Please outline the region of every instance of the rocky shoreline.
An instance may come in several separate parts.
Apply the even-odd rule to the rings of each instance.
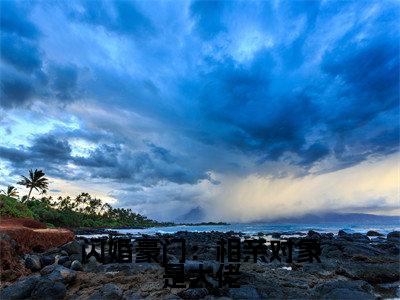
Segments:
[[[135,255],[132,263],[114,263],[100,264],[92,256],[86,264],[81,263],[83,238],[77,238],[63,245],[49,249],[38,249],[17,257],[28,271],[24,276],[13,282],[2,281],[0,299],[156,299],[271,299],[294,298],[318,299],[322,298],[333,299],[361,299],[394,298],[399,297],[400,263],[400,232],[392,232],[385,237],[377,232],[359,233],[349,234],[341,230],[336,234],[321,234],[312,230],[305,236],[319,241],[321,246],[321,263],[299,263],[294,261],[290,263],[276,261],[270,262],[261,261],[241,263],[240,288],[218,287],[176,288],[164,288],[164,267],[157,263],[135,263]],[[161,239],[186,239],[186,252],[185,273],[201,262],[216,273],[219,264],[216,260],[217,241],[234,237],[245,239],[246,234],[230,232],[225,233],[217,232],[201,233],[180,232],[173,234],[158,234],[154,237]],[[168,260],[177,264],[179,257],[179,249],[172,248],[168,253]],[[281,239],[284,233],[258,233],[260,237],[271,236],[275,239]],[[2,234],[1,240],[8,239],[8,243],[18,247],[17,243],[9,236]]]

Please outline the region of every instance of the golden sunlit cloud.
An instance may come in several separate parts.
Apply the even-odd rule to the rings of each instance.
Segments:
[[[311,175],[300,178],[284,178],[274,179],[251,175],[244,178],[235,177],[219,179],[222,185],[215,187],[212,196],[207,204],[212,208],[208,212],[211,219],[237,220],[242,222],[258,220],[267,220],[274,217],[288,217],[312,212],[325,211],[347,212],[358,211],[389,214],[394,215],[399,213],[399,155],[395,154],[380,160],[374,161],[370,160],[355,166],[329,173],[318,175]]]

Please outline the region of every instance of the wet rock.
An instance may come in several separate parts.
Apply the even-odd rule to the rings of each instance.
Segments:
[[[101,297],[102,299],[113,300],[122,299],[123,294],[123,290],[117,285],[112,283],[108,283],[103,286],[100,291]]]
[[[379,292],[381,297],[385,299],[388,298],[393,298],[400,299],[400,282],[396,282],[392,283],[384,284],[380,284],[376,287]]]
[[[66,251],[68,255],[75,254],[81,254],[82,252],[82,247],[79,241],[75,240],[70,242],[66,244],[65,244],[60,247],[62,250]]]
[[[356,291],[349,289],[338,288],[338,289],[333,290],[323,296],[322,299],[335,299],[339,300],[344,299],[375,299],[375,296],[361,291]]]
[[[256,288],[252,286],[243,286],[239,288],[230,288],[229,291],[229,295],[234,299],[261,299],[261,297],[258,292]]]
[[[86,264],[84,264],[84,270],[87,272],[93,272],[97,270],[101,265],[96,259],[93,255],[92,258],[91,256]]]
[[[186,260],[184,264],[184,266],[185,274],[188,275],[192,273],[197,271],[199,267],[199,263],[198,261],[190,260]],[[214,263],[210,261],[206,261],[208,262],[204,263],[203,268],[206,272],[208,271],[212,272],[214,268],[214,265],[218,265],[218,263],[214,264]]]
[[[136,275],[148,272],[155,274],[155,273],[159,272],[161,273],[163,269],[159,264],[151,263],[132,263],[128,264],[128,263],[124,264],[118,263],[112,263],[108,264],[98,264],[97,269],[96,267],[95,272],[123,272],[124,274],[135,275]],[[84,265],[84,269],[86,272],[86,265]]]
[[[334,238],[334,234],[332,233],[321,233],[320,236],[321,239],[330,240],[332,240]]]
[[[325,241],[321,246],[323,255],[324,254],[330,255],[335,254],[339,256],[329,256],[331,257],[335,257],[341,260],[346,257],[351,257],[355,255],[363,255],[369,257],[385,255],[385,251],[383,249],[362,241],[357,241],[350,242],[343,239],[339,239],[330,241]],[[332,252],[336,250],[340,252]]]
[[[324,246],[322,249],[322,257],[333,258],[340,258],[343,254],[343,252],[338,248],[336,248],[332,246]]]
[[[272,235],[271,235],[273,239],[278,239],[282,236],[280,235],[282,234],[278,233],[274,232],[276,233],[272,233]]]
[[[385,252],[386,252],[391,255],[396,255],[397,257],[400,256],[400,244],[395,242],[393,242],[389,241],[385,243],[381,243],[375,246],[380,249],[381,249]]]
[[[392,231],[394,232],[390,232],[387,236],[387,240],[390,241],[396,242],[400,242],[400,231]]]
[[[64,267],[60,265],[52,265],[46,267],[41,270],[41,274],[52,281],[57,282],[61,282],[65,284],[67,284],[72,282],[76,279],[76,275],[77,276],[75,271]]]
[[[353,241],[360,242],[366,242],[366,243],[370,242],[370,239],[366,236],[360,233],[355,233],[351,235],[351,236],[353,240]]]
[[[182,298],[174,294],[169,294],[167,295],[162,297],[163,300],[178,300],[182,299]],[[130,300],[129,298],[126,300]],[[139,299],[141,299],[140,297]],[[223,300],[222,298],[221,300]]]
[[[29,298],[33,290],[38,282],[40,278],[40,275],[35,274],[37,275],[30,276],[18,281],[15,283],[3,289],[0,294],[0,299],[4,300],[9,299],[22,299]]]
[[[352,235],[347,233],[343,230],[339,230],[338,235],[338,236],[340,239],[352,242],[353,240],[353,239]]]
[[[336,274],[345,276],[352,279],[361,280],[365,281],[371,284],[377,284],[394,282],[400,280],[399,266],[398,262],[394,263],[379,263],[381,264],[358,262],[350,262],[346,262],[337,267]]]
[[[375,299],[372,286],[367,283],[368,282],[360,281],[333,280],[335,281],[325,282],[316,286],[314,289],[314,297],[321,299]]]
[[[140,300],[144,298],[140,295],[140,293],[136,291],[134,291],[128,290],[130,291],[126,291],[123,295],[123,299],[128,300]],[[182,299],[178,297],[176,297],[179,299]],[[165,298],[163,299],[165,300]]]
[[[311,230],[309,230],[307,236],[309,238],[316,239],[320,239],[321,237],[321,236],[318,232]]]
[[[56,282],[67,286],[74,281],[66,295],[68,299],[90,298],[95,299],[130,299],[180,297],[195,299],[214,299],[214,297],[225,297],[243,299],[274,298],[309,298],[350,299],[357,298],[368,299],[374,296],[374,291],[369,284],[374,284],[376,291],[376,296],[389,297],[394,297],[395,286],[384,289],[377,286],[392,283],[399,279],[398,262],[400,247],[395,233],[392,242],[386,239],[379,241],[371,240],[364,234],[348,234],[344,232],[337,236],[309,231],[308,236],[319,235],[322,249],[321,264],[290,264],[291,271],[281,269],[288,264],[269,263],[265,264],[260,263],[243,266],[241,280],[242,287],[238,289],[190,289],[169,291],[158,286],[164,270],[160,265],[143,263],[121,264],[116,263],[104,264],[97,263],[94,257],[90,258],[88,263],[81,265],[85,270],[92,264],[94,274],[79,272],[79,280],[74,280],[74,276],[69,276],[66,272],[71,271],[76,275],[78,269],[71,266],[79,263],[82,254],[69,254],[69,260],[61,265],[55,264],[44,267],[41,271],[43,288],[36,288],[38,296],[40,290],[49,290],[48,294],[54,298],[61,293],[62,286],[58,285],[52,290]],[[216,232],[206,233],[195,233],[182,232],[168,236],[175,238],[185,238],[187,242],[187,257],[191,259],[195,253],[204,264],[204,268],[216,272],[219,265],[215,260],[216,246],[219,239],[228,237],[226,233]],[[176,262],[182,252],[178,244],[176,249],[172,246],[167,249],[171,262]],[[58,264],[68,251],[61,249],[42,256],[58,257]],[[185,270],[198,269],[199,261],[186,260]],[[111,284],[109,297],[104,290],[107,283]],[[141,282],[153,282],[142,290]],[[146,276],[150,280],[141,281],[142,276]],[[27,297],[33,297],[33,288]],[[168,235],[158,235],[162,239]],[[179,291],[184,294],[174,295]],[[238,233],[231,233],[238,237]],[[123,288],[125,292],[118,292]],[[198,250],[191,246],[196,245]]]
[[[205,288],[189,288],[178,293],[178,296],[185,299],[200,299],[206,297],[208,294],[208,290]]]
[[[82,266],[81,262],[77,261],[79,260],[74,260],[71,264],[70,268],[73,270],[77,271],[81,271],[83,270],[83,266]]]
[[[28,255],[25,259],[25,266],[32,271],[38,271],[40,270],[42,265],[41,262],[40,257],[36,255]]]
[[[366,235],[369,236],[373,237],[378,236],[384,236],[384,235],[378,232],[373,230],[369,230]]]
[[[70,260],[66,261],[63,265],[64,267],[69,268],[71,267],[72,262]]]
[[[69,256],[71,261],[77,260],[81,262],[82,262],[82,254],[72,254]]]
[[[43,253],[44,256],[54,256],[58,254],[60,254],[61,250],[60,248],[59,248],[56,247],[52,248],[48,250]]]
[[[31,297],[33,299],[44,299],[48,300],[59,299],[63,299],[65,296],[67,291],[66,287],[63,283],[59,282],[55,282],[51,280],[44,278],[39,281],[36,285],[32,292]]]
[[[41,258],[41,262],[42,266],[46,266],[51,265],[55,263],[55,257],[50,255],[45,255],[47,256],[42,256]]]
[[[65,262],[69,261],[69,257],[67,256],[61,256],[63,257],[59,257],[57,262],[58,262],[59,265],[63,265]]]

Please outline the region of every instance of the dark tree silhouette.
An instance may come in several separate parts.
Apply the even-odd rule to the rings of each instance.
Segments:
[[[23,185],[27,188],[29,188],[29,192],[26,201],[29,201],[30,196],[33,189],[43,194],[47,192],[48,186],[48,180],[45,176],[45,173],[41,170],[39,170],[35,169],[35,171],[29,170],[29,178],[22,175],[20,176],[24,178],[17,184]]]
[[[18,193],[17,189],[13,186],[9,186],[8,185],[7,190],[1,190],[0,192],[7,196],[12,197],[18,197]]]

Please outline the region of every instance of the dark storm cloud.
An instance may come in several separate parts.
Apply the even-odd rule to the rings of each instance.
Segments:
[[[40,53],[38,41],[40,33],[35,24],[29,20],[29,16],[32,9],[28,3],[29,2],[19,2],[5,1],[1,3],[1,49],[1,59],[5,62],[13,66],[18,70],[30,73],[39,69],[42,63],[41,53]]]
[[[295,5],[290,5],[289,1],[284,1],[286,7],[288,7],[286,11],[288,18],[306,18],[306,25],[303,30],[302,34],[301,34],[291,43],[287,45],[283,45],[280,49],[280,54],[285,61],[286,62],[286,66],[289,70],[293,70],[301,66],[304,61],[305,56],[307,49],[305,45],[307,37],[309,36],[310,32],[315,29],[315,25],[320,9],[321,3],[317,1],[297,1]]]
[[[3,159],[10,161],[14,164],[23,163],[27,160],[29,159],[29,153],[23,150],[19,149],[10,148],[1,146],[0,149],[0,157]]]
[[[88,157],[74,157],[73,160],[76,165],[90,168],[89,171],[92,177],[97,178],[105,178],[123,181],[127,181],[145,186],[153,186],[161,182],[171,182],[181,184],[194,184],[203,179],[208,179],[209,177],[204,171],[198,170],[191,170],[181,161],[175,161],[171,160],[172,155],[166,149],[152,145],[150,147],[150,152],[140,151],[133,151],[120,146],[101,145],[91,152]]]
[[[4,61],[10,64],[15,66],[19,70],[27,72],[31,72],[41,67],[41,55],[40,55],[36,44],[20,36],[14,34],[2,33],[1,36],[1,45],[0,43],[1,56]]]
[[[229,147],[233,147],[240,151],[251,152],[264,156],[268,159],[278,160],[284,152],[291,151],[301,155],[306,152],[302,149],[305,143],[305,133],[319,120],[318,113],[319,108],[306,89],[296,92],[281,94],[272,92],[271,82],[274,66],[271,53],[265,52],[260,52],[249,67],[238,67],[230,61],[225,62],[217,67],[213,72],[208,74],[204,82],[199,86],[200,96],[199,101],[201,110],[206,120],[205,125],[212,127],[204,129],[211,132],[207,139],[223,142]],[[309,157],[303,161],[312,163]],[[321,159],[324,155],[319,155],[315,157]],[[325,155],[330,151],[323,151]]]
[[[43,136],[38,136],[34,141],[33,145],[29,149],[30,152],[34,154],[38,157],[43,158],[49,157],[51,161],[52,160],[56,160],[62,163],[68,160],[70,156],[71,152],[71,148],[67,140],[58,140],[55,136],[51,135],[45,135]]]
[[[194,184],[203,179],[209,179],[209,175],[203,170],[191,170],[184,162],[183,158],[179,159],[174,157],[167,149],[152,144],[148,145],[147,151],[134,151],[123,145],[108,144],[100,144],[86,156],[72,155],[72,147],[65,137],[69,135],[67,131],[62,135],[60,130],[58,131],[59,137],[52,134],[37,135],[32,141],[32,145],[28,147],[22,146],[16,148],[4,147],[0,147],[0,158],[9,162],[19,173],[23,172],[27,168],[40,168],[45,170],[51,175],[68,179],[82,179],[82,176],[115,180],[122,181],[127,181],[144,186],[153,186],[163,182],[171,182],[181,184]],[[79,167],[85,173],[74,174],[74,170],[68,171],[71,163]]]
[[[2,1],[1,4],[0,14],[1,14],[0,22],[2,31],[11,32],[25,38],[32,39],[39,37],[39,32],[36,26],[30,21],[28,17],[29,11],[29,3],[21,1],[17,2],[7,1]]]
[[[0,85],[1,85],[1,96],[0,105],[5,108],[9,108],[22,106],[26,104],[29,100],[35,93],[34,87],[32,85],[30,80],[26,76],[22,76],[11,72],[7,72],[3,71],[2,73]]]
[[[53,66],[48,75],[51,79],[51,88],[55,96],[59,99],[66,101],[74,99],[77,87],[78,73],[77,68],[71,65],[57,65]]]
[[[176,159],[170,152],[170,151],[162,147],[154,145],[153,143],[149,143],[148,145],[150,149],[154,156],[163,161],[167,163],[172,163],[176,161]]]
[[[317,161],[326,156],[329,154],[330,150],[327,146],[319,143],[316,143],[312,145],[301,154],[303,160],[300,162],[305,165],[309,165],[316,161]]]
[[[78,99],[102,110],[136,114],[146,120],[139,139],[146,140],[142,149],[135,149],[136,131],[129,137],[124,135],[118,122],[104,117],[80,114],[81,129],[53,132],[55,139],[48,136],[41,141],[34,140],[32,146],[19,149],[2,148],[2,157],[18,166],[19,161],[37,161],[63,166],[71,162],[84,169],[88,177],[114,179],[150,186],[166,182],[195,184],[200,180],[209,178],[208,171],[227,173],[244,169],[239,162],[227,155],[233,153],[245,157],[246,172],[253,173],[262,163],[284,161],[303,169],[305,174],[322,159],[335,159],[335,166],[319,171],[325,172],[358,164],[372,155],[383,156],[398,151],[399,53],[398,4],[394,2],[319,2],[315,1],[245,2],[195,1],[186,6],[180,2],[159,10],[163,3],[118,1],[112,2],[85,1],[72,4],[57,4],[64,33],[56,38],[50,35],[44,44],[39,28],[33,22],[29,9],[19,9],[21,4],[5,2],[5,10],[9,12],[2,22],[2,58],[4,74],[1,79],[2,97],[1,106],[5,108],[28,107],[31,102],[38,99],[50,105],[68,104]],[[98,144],[86,155],[71,155],[71,142],[75,138]],[[65,47],[73,52],[79,49],[74,55],[65,50],[57,62],[57,51],[49,51],[66,40]],[[40,19],[41,28],[54,26],[55,20]],[[171,143],[168,147],[160,146],[155,140],[162,136]],[[211,144],[216,153],[203,153]]]
[[[29,20],[29,16],[31,9],[27,2],[21,2],[3,1],[1,4],[1,38],[0,49],[1,59],[7,66],[1,66],[1,95],[0,106],[6,108],[25,106],[35,94],[34,79],[35,75],[31,74],[40,70],[42,63],[41,53],[38,47],[38,40],[40,33],[34,23]]]
[[[120,147],[116,146],[101,145],[93,151],[91,151],[89,157],[76,157],[74,160],[77,165],[89,167],[105,167],[103,168],[111,167],[115,167],[118,162],[118,155],[122,149]]]
[[[27,107],[35,100],[38,100],[50,102],[56,100],[60,104],[71,102],[78,98],[81,92],[78,88],[78,69],[72,65],[65,65],[51,64],[45,68],[47,69],[39,70],[31,74],[27,74],[8,68],[2,68],[1,85],[1,96],[0,106],[4,108]],[[31,64],[23,60],[23,58],[17,57],[18,63],[26,72]]]
[[[0,158],[10,163],[13,169],[13,174],[22,174],[26,173],[27,169],[43,169],[49,174],[54,176],[55,175],[60,178],[68,178],[69,176],[68,172],[65,168],[65,165],[69,162],[71,152],[71,148],[68,141],[58,138],[52,135],[42,135],[34,138],[31,146],[27,147],[22,145],[17,148],[5,147],[4,146],[0,147]]]
[[[157,88],[152,82],[152,78],[144,79],[139,77],[129,76],[124,73],[122,74],[112,69],[94,67],[92,71],[96,78],[84,85],[85,91],[90,97],[95,99],[100,103],[107,104],[111,102],[116,107],[122,107],[128,110],[136,111],[140,113],[145,113],[153,117],[158,118],[163,114],[167,114],[166,110],[172,111],[166,107],[168,103],[160,97]]]
[[[1,157],[11,162],[16,165],[21,166],[27,161],[35,162],[39,162],[47,166],[49,164],[63,164],[67,163],[70,158],[71,148],[67,140],[59,139],[52,135],[44,135],[35,137],[33,141],[31,146],[27,147],[25,146],[21,146],[17,148],[1,147],[0,157]]]
[[[47,60],[45,56],[45,52],[40,49],[40,39],[41,35],[39,30],[34,23],[30,21],[30,14],[33,7],[29,7],[28,2],[18,2],[6,1],[1,3],[1,41],[0,45],[1,59],[4,64],[1,68],[1,91],[2,95],[0,105],[4,108],[13,108],[23,106],[29,106],[33,100],[37,99],[46,100],[52,100],[56,99],[65,102],[74,100],[78,95],[76,90],[78,77],[78,70],[76,66],[68,64],[59,64]]]
[[[202,38],[209,39],[215,37],[219,32],[227,30],[223,23],[221,19],[223,15],[224,8],[228,2],[218,1],[193,1],[190,8],[192,16],[196,21],[196,28]]]
[[[378,113],[392,108],[398,105],[399,98],[398,93],[399,71],[399,47],[398,43],[393,43],[393,40],[386,37],[379,37],[369,42],[365,42],[357,45],[350,43],[344,47],[337,49],[326,54],[322,64],[322,69],[334,79],[340,78],[342,81],[342,88],[337,91],[337,97],[336,106],[330,121],[335,131],[350,130],[366,122],[372,118]],[[338,101],[344,101],[343,105]]]
[[[307,68],[305,61],[307,51],[306,42],[311,29],[316,31],[315,24],[321,9],[319,3],[297,2],[292,5],[285,3],[285,12],[291,17],[306,16],[306,25],[298,37],[282,48],[258,51],[249,65],[240,65],[229,57],[215,61],[209,60],[201,80],[194,88],[200,96],[198,100],[204,121],[202,131],[207,132],[205,142],[212,144],[225,143],[227,147],[264,156],[266,160],[280,160],[286,153],[292,153],[299,157],[294,163],[306,169],[310,168],[314,163],[334,153],[339,161],[338,165],[342,167],[353,165],[367,159],[369,155],[386,155],[398,150],[399,136],[393,133],[392,127],[397,125],[387,123],[390,114],[398,117],[398,110],[393,110],[399,103],[398,83],[399,79],[399,56],[398,31],[392,28],[397,23],[398,10],[385,7],[377,18],[366,35],[365,25],[357,24],[325,53],[320,66],[321,74],[307,78],[297,78],[295,84],[290,81],[291,73],[300,67]],[[206,26],[212,26],[213,22],[204,22],[202,29],[214,36],[221,28],[220,24],[214,26],[215,32]],[[337,17],[338,6],[334,10],[331,6],[323,12]],[[379,131],[371,131],[369,125],[372,121]],[[322,132],[317,136],[311,136],[316,129]],[[366,10],[371,8],[364,3],[359,5]],[[200,13],[208,8],[206,3],[200,10]],[[380,118],[380,114],[386,114],[387,120]],[[311,145],[308,139],[309,135],[314,141]],[[359,40],[360,35],[365,35],[364,40]],[[203,139],[203,132],[197,138]],[[352,3],[351,9],[358,7]],[[337,151],[340,147],[344,152]]]
[[[73,19],[85,22],[92,25],[101,26],[110,31],[113,31],[119,34],[126,34],[135,37],[147,37],[155,32],[150,20],[137,8],[137,3],[126,1],[109,1],[105,2],[83,1],[82,3],[83,11],[74,12],[70,15]]]

